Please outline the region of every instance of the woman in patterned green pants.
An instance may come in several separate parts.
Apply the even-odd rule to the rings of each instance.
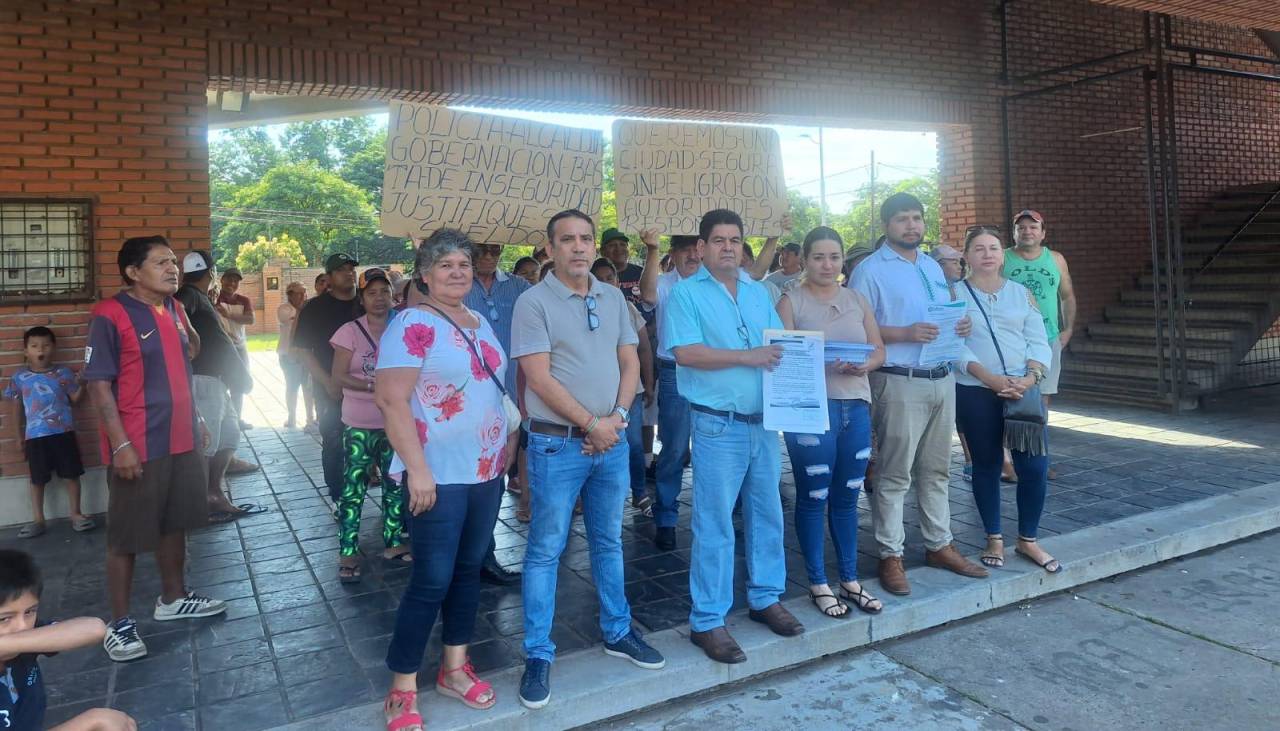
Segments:
[[[382,414],[374,401],[374,380],[379,340],[386,326],[391,305],[391,289],[386,273],[379,269],[368,269],[359,278],[359,295],[366,314],[340,327],[329,340],[334,349],[332,379],[343,389],[342,418],[344,429],[345,480],[338,507],[340,555],[338,573],[341,583],[354,583],[360,581],[361,569],[358,549],[361,512],[372,468],[376,465],[383,477],[382,490],[384,560],[402,564],[412,563],[407,546],[402,546],[403,510],[401,485],[389,476],[393,451],[386,436]]]

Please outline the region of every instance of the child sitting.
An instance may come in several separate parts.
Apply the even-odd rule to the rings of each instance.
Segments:
[[[42,584],[38,569],[29,555],[18,551],[0,550],[0,729],[19,731],[38,731],[45,728],[46,693],[37,657],[42,654],[48,655],[100,643],[105,634],[105,625],[99,618],[81,617],[53,624],[46,624],[36,621]],[[95,708],[84,712],[54,728],[58,731],[136,731],[136,724],[128,715],[111,709]]]
[[[18,400],[16,410],[18,423],[25,417],[25,452],[28,460],[33,521],[20,530],[19,537],[33,538],[45,533],[44,497],[45,488],[54,473],[67,480],[72,528],[78,532],[92,530],[97,524],[81,512],[79,478],[84,472],[76,439],[72,405],[80,400],[84,392],[75,374],[68,366],[52,364],[57,341],[54,334],[48,327],[38,326],[26,330],[23,339],[26,364],[15,373],[3,392],[3,397]]]

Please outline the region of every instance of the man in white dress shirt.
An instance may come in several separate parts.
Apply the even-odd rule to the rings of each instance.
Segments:
[[[955,299],[939,264],[919,251],[925,229],[923,204],[911,194],[898,193],[885,200],[880,211],[886,242],[853,272],[852,287],[866,296],[872,306],[886,346],[885,366],[870,374],[873,430],[878,439],[875,489],[871,496],[874,530],[880,558],[879,577],[883,589],[900,596],[911,593],[902,561],[905,539],[903,508],[908,489],[915,484],[927,564],[970,577],[985,577],[988,572],[981,565],[964,558],[952,543],[948,492],[951,437],[955,419],[955,382],[948,363],[921,362],[922,345],[937,338],[938,326],[928,321],[927,306]],[[972,325],[967,316],[956,325],[957,334],[966,338]]]

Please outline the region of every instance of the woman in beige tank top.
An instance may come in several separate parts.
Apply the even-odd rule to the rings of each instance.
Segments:
[[[876,348],[861,365],[840,361],[827,365],[826,382],[830,428],[822,435],[784,433],[796,487],[795,528],[806,562],[811,600],[827,617],[849,617],[848,599],[860,610],[871,614],[880,613],[883,603],[863,590],[856,577],[857,502],[871,452],[870,393],[867,374],[884,363],[885,351],[872,309],[861,293],[839,285],[844,249],[840,235],[831,228],[819,227],[807,234],[802,247],[805,270],[797,284],[786,291],[776,307],[787,329],[822,331],[827,340],[870,344]],[[832,541],[838,554],[840,599],[831,590],[825,572],[823,519],[829,508]]]

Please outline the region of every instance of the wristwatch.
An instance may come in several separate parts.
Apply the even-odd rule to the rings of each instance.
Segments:
[[[1039,385],[1043,381],[1045,377],[1045,373],[1042,369],[1038,368],[1030,369],[1030,372],[1033,377],[1035,385]]]
[[[622,416],[624,422],[629,420],[629,410],[625,408],[620,405],[615,407],[614,411]]]

